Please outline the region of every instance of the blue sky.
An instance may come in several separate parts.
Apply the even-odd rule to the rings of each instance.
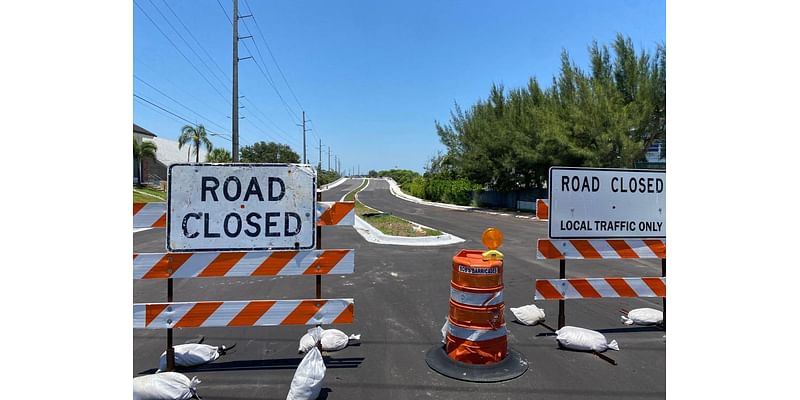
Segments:
[[[240,36],[254,35],[239,42],[239,57],[255,56],[255,60],[242,60],[239,66],[239,94],[245,96],[241,103],[240,142],[242,146],[263,140],[287,143],[302,156],[301,109],[306,111],[312,130],[307,139],[310,162],[317,164],[319,139],[323,144],[323,166],[327,169],[328,149],[341,158],[343,168],[360,167],[361,172],[399,167],[422,172],[426,161],[443,148],[436,134],[434,121],[447,122],[455,102],[466,108],[486,96],[492,83],[502,83],[507,89],[524,85],[534,75],[546,86],[558,71],[561,50],[565,48],[580,67],[587,67],[587,48],[592,41],[610,44],[618,32],[631,38],[638,50],[653,51],[657,43],[666,43],[666,10],[664,1],[580,1],[560,2],[508,1],[277,1],[239,0],[240,15],[254,14],[240,21]],[[133,93],[194,122],[202,123],[212,132],[229,135],[232,26],[225,14],[231,15],[231,0],[134,0],[133,9]],[[176,139],[186,122],[138,99],[133,101],[134,122],[167,139]],[[231,142],[215,135],[213,144],[230,150]],[[273,79],[274,89],[265,74]]]

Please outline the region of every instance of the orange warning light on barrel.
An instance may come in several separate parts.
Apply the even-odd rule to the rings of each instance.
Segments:
[[[495,228],[487,228],[482,235],[482,242],[489,250],[481,254],[484,261],[495,260],[503,260],[503,254],[496,249],[502,245],[503,239],[503,235],[501,231]]]

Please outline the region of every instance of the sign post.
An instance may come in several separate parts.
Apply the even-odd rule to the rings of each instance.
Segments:
[[[314,249],[316,236],[316,175],[310,166],[286,164],[172,164],[169,169],[169,192],[167,210],[167,250],[173,252],[255,250],[287,250]]]

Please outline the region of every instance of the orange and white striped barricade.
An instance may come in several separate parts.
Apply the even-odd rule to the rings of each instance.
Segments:
[[[582,278],[560,279],[537,279],[535,283],[536,287],[534,300],[592,299],[601,298],[624,298],[647,297],[666,297],[666,277],[628,277],[622,278],[608,277],[606,278]]]
[[[353,226],[355,222],[355,202],[351,201],[324,202],[318,201],[316,205],[317,223],[318,226]],[[167,207],[166,203],[160,202],[153,202],[149,203],[133,203],[133,228],[137,229],[142,228],[161,228],[166,227],[166,217]]]
[[[437,345],[430,349],[425,360],[431,368],[444,375],[457,379],[475,382],[496,382],[511,379],[519,376],[527,370],[527,363],[519,353],[509,348],[507,338],[507,328],[504,320],[503,277],[503,260],[484,261],[480,250],[462,250],[453,257],[450,288],[449,311],[446,326],[444,346]]]
[[[133,253],[133,279],[197,278],[202,277],[245,277],[268,276],[307,275],[350,274],[354,272],[354,250],[325,249],[327,250],[281,251],[223,252],[172,253]]]
[[[666,239],[601,239],[577,240],[538,239],[537,244],[537,259],[555,259],[560,261],[559,280],[536,280],[535,299],[559,300],[559,329],[565,325],[565,300],[581,298],[624,297],[662,297],[664,326],[666,321],[666,291],[665,287],[666,267]],[[575,260],[623,259],[661,259],[662,267],[662,278],[607,278],[565,279],[566,259]],[[631,284],[643,289],[653,284],[652,292],[656,295],[648,296],[647,290],[636,291]]]
[[[321,276],[332,274],[349,274],[354,272],[354,250],[338,249],[322,250],[321,226],[353,226],[355,221],[354,202],[321,202],[321,192],[317,192],[316,211],[316,250],[199,252],[137,253],[133,255],[133,269],[134,279],[167,279],[167,303],[134,304],[134,328],[167,329],[167,370],[174,369],[174,350],[172,344],[172,328],[221,326],[268,326],[306,324],[310,325],[353,323],[353,299],[321,299]],[[268,300],[173,303],[172,278],[275,276],[281,275],[314,275],[316,280],[316,300]],[[166,228],[167,204],[160,203],[133,203],[133,228]]]
[[[545,199],[537,199],[536,204],[536,217],[541,220],[549,220],[549,201]]]
[[[235,327],[336,324],[353,322],[354,312],[354,299],[306,299],[304,300],[261,300],[239,301],[215,301],[160,303],[139,303],[133,305],[133,328],[144,329],[159,329],[217,327]]]

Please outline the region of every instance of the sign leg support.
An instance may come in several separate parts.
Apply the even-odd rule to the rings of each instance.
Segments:
[[[662,324],[665,329],[666,327],[666,298],[665,296],[662,300],[662,307],[663,317]],[[663,259],[662,260],[662,277],[666,277],[666,258],[665,258]]]
[[[167,329],[167,333],[166,366],[166,371],[174,371],[174,358],[173,335],[173,330],[170,328]],[[173,300],[173,279],[168,277],[167,282],[167,300],[170,304]]]
[[[565,300],[559,300],[558,328],[560,329],[565,326]],[[560,265],[559,278],[561,279],[565,279],[565,272],[566,262],[564,258],[559,261]]]

